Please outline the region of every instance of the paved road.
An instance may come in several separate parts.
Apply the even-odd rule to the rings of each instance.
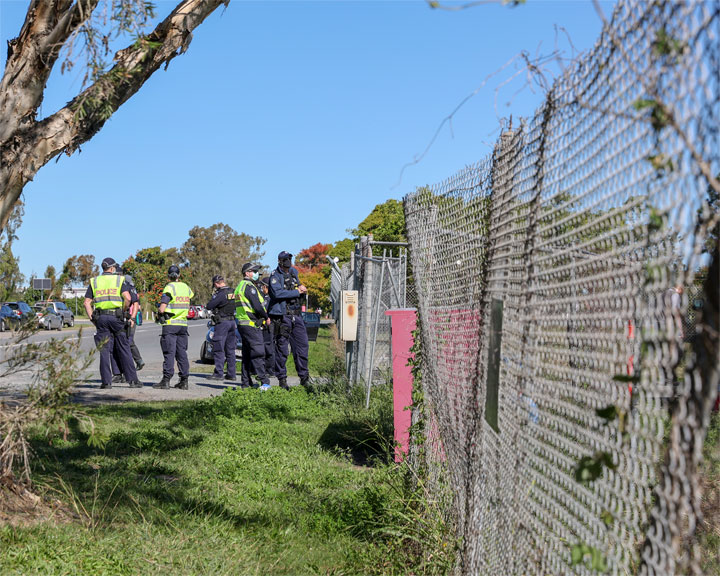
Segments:
[[[152,383],[159,381],[162,376],[162,354],[160,348],[161,326],[148,322],[137,328],[135,338],[146,365],[138,374],[139,378],[145,385],[143,389],[131,389],[125,384],[118,384],[107,390],[100,390],[99,360],[97,356],[76,386],[75,397],[77,401],[91,403],[137,400],[173,400],[208,397],[220,394],[227,388],[234,388],[235,386],[208,379],[212,370],[211,366],[199,364],[200,349],[207,332],[207,320],[189,321],[189,334],[188,357],[190,361],[190,389],[186,391],[173,389],[167,390],[156,390],[151,387]],[[80,326],[83,326],[82,335],[82,349],[88,351],[94,347],[94,329],[89,322],[77,322],[74,329],[66,329],[61,332],[39,332],[30,338],[30,342],[35,342],[58,338],[78,337]],[[34,374],[31,370],[7,376],[0,376],[0,400],[18,397],[32,381]],[[0,371],[4,372],[5,366],[4,362],[18,345],[9,332],[0,333]],[[288,378],[288,383],[292,385],[300,381],[296,378]],[[177,370],[171,385],[178,381]],[[277,379],[271,379],[271,384],[277,385]]]

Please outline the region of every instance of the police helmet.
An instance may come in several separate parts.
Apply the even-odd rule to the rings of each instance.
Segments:
[[[175,278],[179,277],[180,273],[179,267],[175,265],[171,265],[168,270],[168,276],[172,278]]]

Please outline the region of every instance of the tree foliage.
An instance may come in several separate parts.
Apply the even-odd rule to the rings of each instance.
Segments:
[[[139,250],[135,256],[131,256],[122,263],[123,272],[132,276],[141,301],[153,309],[159,304],[162,290],[168,280],[167,271],[170,265],[179,263],[178,249],[172,248],[164,250],[159,246]]]
[[[189,238],[180,248],[179,255],[184,267],[185,281],[190,284],[195,294],[194,302],[205,304],[210,300],[212,292],[211,279],[216,274],[222,274],[230,285],[242,279],[241,268],[245,262],[257,262],[265,255],[261,249],[266,239],[238,232],[225,223],[218,223],[208,227],[196,226],[189,231]]]
[[[19,266],[19,259],[13,255],[12,248],[13,241],[17,239],[16,231],[21,224],[24,213],[24,204],[18,203],[15,207],[4,229],[0,233],[0,301],[10,300],[16,297],[21,286],[24,281],[24,276],[21,274]]]
[[[352,252],[354,251],[355,244],[355,240],[350,238],[345,238],[335,243],[329,252],[330,256],[335,259],[336,257],[340,264],[345,263],[350,261]]]
[[[376,205],[369,215],[354,229],[350,231],[356,238],[364,236],[372,235],[374,240],[378,241],[395,242],[407,242],[403,204],[400,200],[390,199],[384,203]]]
[[[389,242],[407,242],[403,202],[398,200],[390,199],[383,203],[376,205],[368,216],[355,228],[347,230],[354,238],[345,238],[336,242],[327,253],[333,258],[337,258],[339,264],[349,262],[356,243],[363,236],[373,235],[373,240]]]
[[[333,246],[329,244],[317,243],[299,252],[295,259],[295,265],[298,270],[300,281],[308,288],[308,305],[310,310],[321,308],[327,311],[331,306],[329,298],[329,264],[326,257]]]
[[[63,267],[62,276],[66,277],[71,282],[85,284],[89,283],[90,279],[99,274],[99,268],[95,261],[94,255],[86,254],[82,255],[76,255],[67,259]]]
[[[326,257],[329,253],[332,247],[330,244],[318,243],[300,251],[295,258],[295,266],[299,272],[317,271],[324,268],[328,263]]]

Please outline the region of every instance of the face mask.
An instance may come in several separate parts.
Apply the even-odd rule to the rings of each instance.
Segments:
[[[291,259],[289,258],[285,259],[284,259],[280,262],[282,267],[285,268],[290,268],[291,264]]]
[[[257,281],[259,278],[259,274],[260,273],[257,272],[253,273],[252,278],[253,281]]]

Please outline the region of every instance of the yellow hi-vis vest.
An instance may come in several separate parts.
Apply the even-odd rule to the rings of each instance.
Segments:
[[[91,279],[91,285],[93,292],[93,301],[95,309],[102,310],[110,310],[122,308],[124,299],[121,294],[121,290],[124,279],[123,276],[112,274],[105,274]]]
[[[171,295],[171,301],[166,305],[165,312],[174,315],[167,321],[167,325],[172,325],[187,326],[187,317],[191,299],[194,294],[188,285],[182,282],[171,282],[163,288],[163,293],[167,293]]]
[[[247,280],[242,280],[238,285],[234,293],[236,309],[235,315],[237,320],[240,325],[248,325],[254,327],[258,325],[256,322],[250,319],[249,314],[255,315],[255,311],[249,300],[245,294],[246,288],[249,286],[255,288],[255,285],[251,282]]]

